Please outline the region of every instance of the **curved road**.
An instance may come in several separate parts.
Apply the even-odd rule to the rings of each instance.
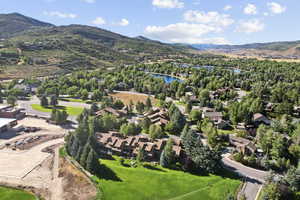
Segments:
[[[241,192],[240,193],[245,195],[247,200],[255,200],[258,195],[266,177],[267,177],[268,173],[269,172],[254,169],[243,165],[237,162],[230,159],[229,156],[231,154],[224,154],[223,157],[222,161],[225,167],[230,170],[240,175],[241,176],[245,177],[245,184]]]
[[[35,96],[34,96],[29,100],[18,100],[18,104],[19,108],[21,108],[25,109],[26,113],[32,115],[36,115],[41,117],[45,117],[49,118],[51,114],[50,113],[38,111],[33,109],[31,105],[34,104],[40,104],[40,100]],[[59,101],[59,104],[57,105],[66,106],[75,107],[90,108],[90,105],[85,103],[77,102],[73,102]],[[69,116],[69,118],[68,119],[74,122],[76,122],[76,116]]]

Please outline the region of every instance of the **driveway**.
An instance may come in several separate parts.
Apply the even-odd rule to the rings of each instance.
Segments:
[[[268,174],[268,172],[254,169],[243,165],[237,162],[230,159],[229,156],[231,154],[224,154],[223,157],[222,161],[225,167],[230,170],[234,172],[239,174],[239,175],[244,177],[246,182],[240,194],[244,194],[246,196],[247,200],[255,200],[257,196],[260,189],[265,181],[264,181]]]

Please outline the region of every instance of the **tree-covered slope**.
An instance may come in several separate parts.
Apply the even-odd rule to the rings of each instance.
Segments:
[[[0,38],[4,38],[9,37],[20,32],[31,29],[36,28],[45,27],[49,27],[54,25],[48,23],[42,22],[32,18],[24,16],[20,14],[16,13],[11,13],[13,14],[0,14]]]
[[[5,15],[5,23],[0,23],[0,30],[4,29],[8,26],[12,28],[5,32],[6,37],[0,41],[0,54],[2,70],[6,70],[13,66],[19,66],[26,65],[40,67],[54,67],[66,71],[81,68],[110,67],[119,65],[136,63],[154,58],[168,57],[170,55],[174,55],[183,54],[190,50],[188,47],[171,45],[149,40],[144,40],[128,37],[99,28],[82,25],[56,26],[26,17],[19,14],[13,14],[9,15]],[[18,31],[15,27],[19,27]]]

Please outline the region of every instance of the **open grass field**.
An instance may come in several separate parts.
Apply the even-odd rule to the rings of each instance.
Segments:
[[[115,92],[117,93],[113,93],[109,95],[113,97],[113,98],[121,100],[125,105],[129,105],[131,100],[135,105],[137,102],[141,102],[146,103],[146,101],[148,97],[148,95],[144,94],[140,94],[125,92]],[[152,102],[152,105],[156,105],[158,101],[158,100],[154,99],[156,98],[150,97]]]
[[[107,174],[110,174],[110,177],[103,177],[96,180],[99,181],[99,186],[103,193],[103,200],[225,200],[228,194],[234,194],[241,182],[237,179],[233,178],[227,178],[213,175],[205,176],[200,176],[194,175],[180,171],[166,169],[159,166],[152,166],[147,168],[140,166],[136,168],[127,167],[120,165],[118,161],[110,160],[101,160],[101,164],[107,167]]]
[[[61,110],[66,110],[66,111],[69,115],[76,116],[80,114],[83,110],[83,108],[79,107],[69,107],[61,106],[57,106],[56,109]],[[41,112],[51,112],[53,108],[54,107],[42,107],[41,105],[37,104],[33,104],[31,105],[33,109]]]
[[[86,103],[87,101],[81,99],[73,98],[59,98],[59,100],[67,102],[73,102],[82,103]]]
[[[37,198],[33,195],[27,192],[19,190],[9,188],[1,187],[0,188],[0,200],[37,200]]]

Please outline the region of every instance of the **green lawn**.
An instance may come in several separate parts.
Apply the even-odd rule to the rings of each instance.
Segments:
[[[200,176],[194,175],[180,171],[171,170],[158,167],[153,167],[152,169],[148,169],[140,166],[141,167],[134,168],[121,166],[118,161],[105,160],[101,160],[101,164],[107,167],[107,171],[103,172],[107,176],[100,179],[96,178],[100,188],[103,193],[103,199],[106,200],[221,200],[225,199],[229,193],[234,194],[241,182],[237,179],[226,178],[214,175],[204,176]]]
[[[81,99],[73,98],[59,98],[59,100],[67,102],[72,102],[85,103],[86,101]]]
[[[0,200],[36,200],[37,198],[33,195],[27,192],[19,190],[9,188],[1,187],[0,188]]]
[[[55,107],[60,110],[66,110],[66,112],[70,115],[75,116],[81,114],[81,112],[82,112],[84,108],[78,107],[70,107],[60,106]],[[42,107],[41,105],[37,104],[33,104],[31,105],[33,109],[41,112],[51,112],[53,108],[54,107]]]
[[[218,133],[226,135],[235,133],[235,130],[226,130],[218,129]]]

